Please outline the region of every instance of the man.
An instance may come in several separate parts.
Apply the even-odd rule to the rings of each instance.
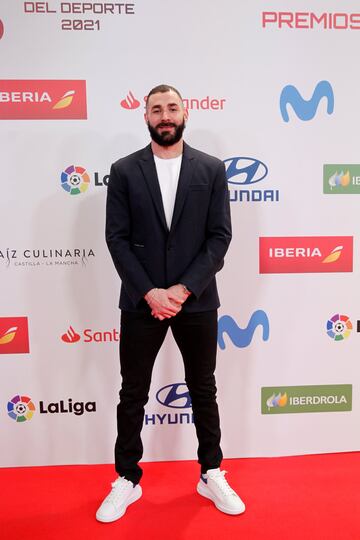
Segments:
[[[112,490],[98,510],[96,516],[99,521],[110,522],[119,518],[125,513],[127,506],[140,498],[142,493],[139,483],[142,473],[139,463],[143,449],[140,435],[156,356],[170,327],[183,358],[186,382],[190,393],[198,442],[198,460],[201,466],[201,476],[197,488],[198,493],[212,500],[218,509],[228,514],[241,514],[245,509],[244,504],[228,484],[220,467],[221,459],[219,415],[216,401],[215,370],[217,344],[217,310],[219,303],[215,275],[223,267],[223,260],[231,239],[229,199],[224,165],[220,160],[189,147],[182,138],[188,115],[179,92],[171,86],[161,85],[151,90],[147,98],[145,118],[152,140],[149,146],[122,159],[112,165],[108,189],[106,216],[106,240],[115,266],[122,281],[120,297],[121,321],[120,360],[122,385],[117,413],[118,434],[115,447],[115,467],[119,476],[112,484]]]

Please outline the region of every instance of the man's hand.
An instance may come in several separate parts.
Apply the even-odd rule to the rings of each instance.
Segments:
[[[190,295],[192,293],[185,288],[183,284],[177,284],[172,286],[167,289],[169,301],[182,305],[187,299]]]
[[[181,309],[182,305],[191,294],[183,285],[178,284],[165,289],[152,289],[144,297],[151,309],[151,314],[156,318],[163,320],[175,316]]]
[[[181,310],[181,303],[175,299],[170,300],[168,293],[168,290],[155,288],[149,291],[144,297],[149,306],[151,310],[151,314],[156,318],[160,320],[174,316]]]

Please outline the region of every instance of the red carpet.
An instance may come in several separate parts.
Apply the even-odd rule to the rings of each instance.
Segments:
[[[248,509],[242,516],[228,516],[221,513],[207,500],[198,495],[195,490],[199,470],[196,462],[144,463],[143,497],[128,509],[123,518],[111,524],[96,523],[95,512],[100,502],[107,492],[114,477],[113,467],[109,465],[46,467],[0,469],[1,507],[0,538],[4,540],[84,540],[153,540],[221,540],[226,539],[263,540],[360,540],[360,452],[298,457],[225,460],[223,468],[229,471],[228,480],[244,499]]]

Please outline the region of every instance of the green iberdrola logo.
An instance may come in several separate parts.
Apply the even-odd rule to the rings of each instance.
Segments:
[[[326,194],[360,194],[360,164],[324,164],[323,179],[323,192]]]
[[[327,412],[352,411],[352,385],[346,384],[344,385],[299,386],[279,387],[263,387],[261,390],[261,410],[262,414],[306,413],[313,412]]]

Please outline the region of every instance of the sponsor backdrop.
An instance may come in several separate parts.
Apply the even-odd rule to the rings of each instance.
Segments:
[[[2,0],[0,12],[0,48],[2,63],[0,86],[1,157],[0,238],[0,466],[112,462],[119,386],[118,344],[121,338],[118,307],[119,282],[104,241],[104,209],[110,164],[117,159],[146,145],[149,139],[143,116],[146,92],[157,83],[168,82],[181,90],[190,114],[185,136],[188,143],[223,160],[227,170],[233,225],[233,240],[219,280],[222,302],[219,314],[217,381],[222,424],[224,454],[228,457],[269,456],[359,450],[360,334],[358,196],[360,192],[360,160],[357,124],[360,114],[356,69],[360,23],[358,2],[273,1],[270,7],[258,0],[238,2],[176,1],[171,2],[135,0],[129,3]],[[169,333],[156,364],[144,422],[145,460],[193,459],[197,453],[191,405],[179,353]]]

